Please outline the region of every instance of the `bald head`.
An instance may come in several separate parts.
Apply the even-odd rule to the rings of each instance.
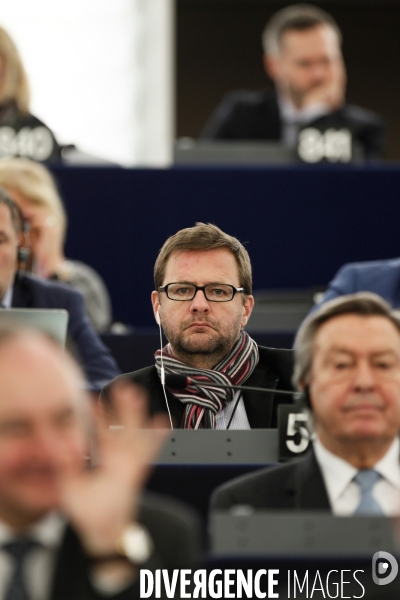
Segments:
[[[54,342],[39,333],[9,330],[0,332],[0,519],[16,528],[22,528],[36,521],[59,504],[59,476],[67,466],[82,464],[86,452],[87,442],[84,419],[87,414],[87,403],[82,387],[82,376],[77,366]]]
[[[86,401],[82,390],[84,377],[78,366],[69,355],[54,341],[40,332],[16,328],[0,330],[0,405],[4,403],[8,394],[23,396],[32,394],[40,389],[52,389],[65,388],[65,394],[70,396],[77,408],[85,411]]]

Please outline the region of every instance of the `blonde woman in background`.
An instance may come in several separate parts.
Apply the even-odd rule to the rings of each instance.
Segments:
[[[87,315],[96,331],[106,331],[112,322],[110,298],[103,280],[95,270],[82,262],[65,259],[64,246],[67,223],[67,216],[53,177],[44,166],[29,160],[20,158],[0,159],[0,187],[4,188],[20,208],[30,227],[30,238],[31,256],[29,268],[33,273],[42,278],[57,280],[70,285],[81,293],[84,299]]]
[[[51,130],[41,121],[30,113],[30,96],[28,79],[17,48],[7,31],[0,26],[0,157],[20,156],[25,157],[41,162],[59,160],[61,156],[61,150]]]

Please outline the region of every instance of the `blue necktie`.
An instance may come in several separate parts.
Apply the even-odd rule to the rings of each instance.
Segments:
[[[360,486],[361,492],[361,497],[360,502],[354,513],[356,515],[385,515],[381,507],[372,496],[372,490],[376,482],[381,479],[381,475],[376,471],[372,469],[367,469],[363,470],[360,470],[353,480]]]
[[[31,596],[28,591],[24,576],[24,564],[26,558],[33,548],[38,547],[38,543],[30,539],[22,537],[3,545],[2,548],[10,554],[14,561],[14,570],[13,572],[4,596],[4,600],[31,600]]]

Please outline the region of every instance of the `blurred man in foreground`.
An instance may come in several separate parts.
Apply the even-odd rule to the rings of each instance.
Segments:
[[[284,8],[276,13],[266,25],[262,38],[265,70],[275,84],[276,92],[231,92],[222,102],[211,117],[202,134],[202,138],[225,140],[276,140],[291,148],[297,147],[299,132],[306,127],[313,127],[320,131],[348,129],[351,134],[352,140],[358,142],[366,158],[375,158],[383,154],[384,128],[380,117],[359,107],[345,104],[346,73],[341,48],[342,37],[338,25],[330,15],[321,9],[307,4],[299,4]]]
[[[88,400],[81,388],[82,376],[75,363],[52,342],[40,334],[9,330],[0,332],[0,599],[45,599],[68,600],[80,598],[88,600],[107,597],[122,600],[139,597],[138,571],[140,567],[169,567],[180,551],[187,561],[192,553],[184,519],[141,501],[140,494],[150,463],[157,453],[166,435],[157,429],[164,426],[162,415],[148,421],[145,417],[145,398],[130,386],[121,386],[115,392],[116,406],[123,429],[111,431],[101,414],[97,418],[97,432],[94,431]],[[96,454],[96,467],[89,469],[85,463],[90,443]],[[176,540],[171,548],[171,536]]]
[[[260,509],[281,509],[330,510],[337,515],[363,514],[394,515],[400,513],[400,466],[399,462],[400,400],[400,316],[375,294],[361,293],[329,301],[303,323],[296,338],[294,382],[305,394],[305,401],[312,413],[316,436],[312,449],[304,458],[276,468],[266,469],[226,484],[216,492],[213,502],[214,508],[227,508],[236,504],[247,504]]]

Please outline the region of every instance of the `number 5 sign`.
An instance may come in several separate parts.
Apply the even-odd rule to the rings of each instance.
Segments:
[[[292,405],[280,405],[278,409],[279,450],[279,460],[286,460],[304,454],[308,447],[310,442],[310,435],[308,427],[308,415]]]

